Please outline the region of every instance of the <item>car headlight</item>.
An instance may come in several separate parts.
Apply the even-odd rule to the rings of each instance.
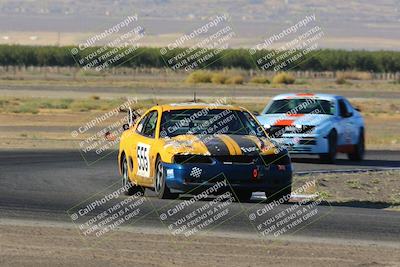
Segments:
[[[264,124],[264,128],[266,129],[270,129],[271,127],[271,125],[269,124]]]

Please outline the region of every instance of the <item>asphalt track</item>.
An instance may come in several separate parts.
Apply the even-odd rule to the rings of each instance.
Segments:
[[[96,194],[95,198],[101,197],[119,186],[119,177],[116,164],[116,153],[113,152],[95,162],[96,158],[84,160],[78,151],[58,151],[0,151],[0,218],[26,218],[36,220],[51,220],[72,222],[66,211],[85,206],[82,201]],[[294,235],[309,237],[341,238],[354,240],[385,241],[396,244],[400,241],[400,212],[379,209],[361,208],[362,203],[337,204],[323,202],[318,207],[318,214],[312,222],[299,229]],[[369,151],[365,161],[359,163],[339,159],[336,165],[319,164],[315,158],[311,157],[304,158],[294,157],[295,172],[301,172],[327,170],[341,170],[400,167],[400,151]],[[216,228],[220,231],[240,233],[256,233],[255,229],[248,216],[265,206],[253,197],[252,203],[231,203],[230,208],[230,217]],[[132,225],[160,228],[164,228],[170,223],[174,222],[174,218],[168,218],[164,221],[160,221],[160,214],[164,211],[166,206],[172,206],[184,200],[158,200],[149,193],[141,207],[141,216]],[[271,216],[293,205],[293,203],[280,206],[270,212]],[[191,206],[189,210],[193,210],[204,205],[205,201],[199,201]],[[108,206],[127,197],[123,196],[118,199],[113,199]],[[103,207],[95,213],[101,213],[107,207]]]

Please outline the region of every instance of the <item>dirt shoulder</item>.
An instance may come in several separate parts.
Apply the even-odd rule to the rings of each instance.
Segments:
[[[386,208],[396,210],[400,210],[400,187],[399,183],[400,175],[400,170],[394,170],[390,171],[371,172],[351,173],[340,173],[318,174],[313,174],[301,176],[294,176],[294,189],[308,181],[315,181],[315,187],[310,187],[307,193],[312,194],[317,193],[330,203],[339,206],[363,207],[378,208]]]
[[[172,239],[171,235],[140,230],[127,231],[119,230],[102,242],[93,242],[83,239],[74,228],[63,225],[50,226],[43,223],[34,225],[0,223],[0,266],[7,266],[108,266],[112,265],[127,266],[259,266],[397,266],[400,261],[400,251],[399,247],[376,244],[355,244],[343,242],[332,243],[307,241],[264,241],[260,240],[234,237],[208,236],[199,236],[189,239],[182,237]]]

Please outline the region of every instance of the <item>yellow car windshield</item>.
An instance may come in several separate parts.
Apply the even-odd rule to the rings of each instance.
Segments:
[[[255,135],[261,137],[265,137],[264,133],[261,129],[259,125],[248,112],[225,109],[188,109],[186,110],[172,110],[163,112],[161,122],[161,131],[164,136],[173,137],[173,136],[190,134],[194,135],[205,134],[224,134],[247,135]]]

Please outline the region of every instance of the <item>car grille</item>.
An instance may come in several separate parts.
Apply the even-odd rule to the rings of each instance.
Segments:
[[[262,155],[228,155],[214,156],[192,155],[175,155],[174,162],[180,164],[190,163],[203,164],[210,164],[216,161],[225,164],[247,164],[260,163],[268,165],[272,164],[275,165],[286,165],[290,164],[290,157],[286,154],[282,154]]]
[[[270,128],[266,129],[267,132],[271,137],[276,138],[288,133],[301,134],[309,133],[314,130],[315,126],[309,126],[303,125],[301,129],[299,129],[294,126],[271,126]]]
[[[213,162],[212,157],[208,156],[200,155],[175,155],[174,158],[174,162],[179,164],[188,163],[203,163],[210,164]]]
[[[241,155],[227,155],[225,156],[214,156],[215,159],[222,163],[238,163],[247,164],[255,162],[257,156]]]
[[[314,138],[311,138],[307,139],[300,139],[298,142],[298,144],[303,145],[316,145],[316,140]]]

